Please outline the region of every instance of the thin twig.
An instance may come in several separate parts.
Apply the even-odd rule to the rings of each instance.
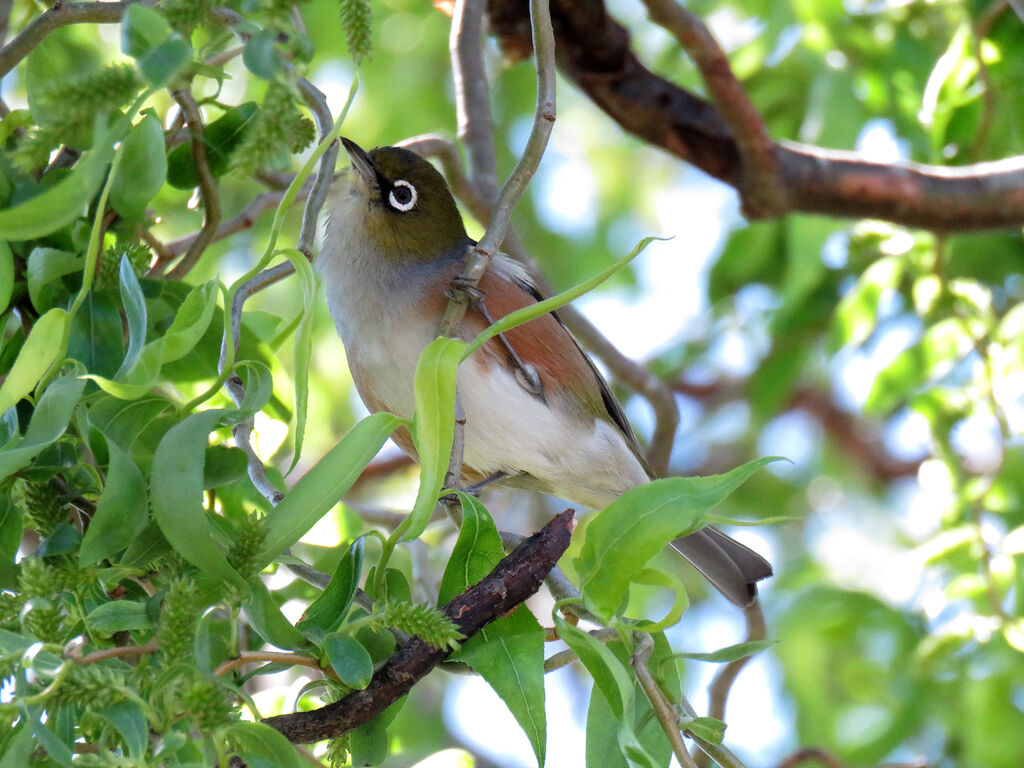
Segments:
[[[316,670],[333,679],[339,680],[333,669],[322,667],[317,659],[293,653],[266,651],[243,651],[237,657],[228,660],[219,665],[214,671],[214,675],[221,676],[233,670],[250,663],[277,662],[308,667]]]
[[[452,69],[458,130],[456,134],[466,149],[470,176],[474,186],[490,207],[498,196],[496,161],[494,143],[494,125],[490,108],[489,91],[482,51],[483,15],[487,4],[481,0],[457,0],[453,12],[449,47]]]
[[[512,212],[537,168],[547,143],[555,117],[555,74],[554,39],[547,0],[531,0],[530,11],[533,43],[537,56],[537,99],[533,126],[525,149],[514,170],[502,188],[483,237],[468,254],[465,266],[453,287],[453,297],[448,305],[439,331],[440,335],[453,336],[457,333],[469,304],[470,294],[464,289],[476,287],[505,237]]]
[[[160,647],[155,639],[143,645],[133,646],[123,646],[97,650],[83,656],[78,656],[73,650],[68,656],[78,665],[85,666],[116,658],[123,658],[143,655],[156,652]]]
[[[747,656],[725,664],[713,679],[709,687],[709,699],[708,716],[720,720],[724,720],[727,701],[731,688],[737,677],[753,656]],[[766,636],[766,627],[764,615],[759,600],[755,600],[751,605],[744,608],[744,617],[747,629],[745,642],[763,640]],[[711,760],[707,752],[695,756],[698,768],[709,768]]]
[[[635,633],[637,649],[630,661],[639,684],[647,697],[680,765],[686,768],[698,768],[686,747],[679,729],[679,715],[666,698],[650,672],[648,664],[655,645],[653,639],[648,633]]]
[[[584,315],[570,304],[558,309],[558,316],[585,348],[604,363],[616,380],[622,382],[648,400],[654,412],[655,426],[646,454],[647,460],[657,476],[664,476],[667,472],[679,419],[678,407],[670,387],[641,364],[625,356]],[[490,204],[465,173],[454,143],[439,135],[412,136],[399,144],[424,156],[438,158],[453,193],[481,223],[487,224],[491,214]],[[514,231],[510,227],[502,246],[504,251],[527,268],[542,295],[554,295],[554,291]]]
[[[334,141],[327,149],[320,159],[316,175],[304,207],[297,245],[297,249],[308,258],[312,258],[319,214],[326,200],[332,182],[339,149],[338,141]],[[300,91],[307,105],[313,114],[317,125],[320,141],[324,140],[333,128],[333,118],[323,93],[305,78],[301,77],[298,82]]]
[[[125,2],[82,2],[78,3],[56,2],[53,6],[31,22],[9,43],[0,50],[0,78],[4,77],[51,33],[57,29],[74,24],[87,23],[99,24],[120,22],[124,13],[136,0],[129,0]],[[155,4],[155,0],[138,0],[138,4],[150,6]]]
[[[183,257],[176,266],[167,273],[167,279],[180,280],[188,274],[214,239],[221,217],[221,207],[217,183],[209,167],[206,150],[205,131],[199,109],[189,87],[172,90],[172,95],[184,114],[190,133],[190,147],[191,157],[198,180],[204,215],[202,227]]]
[[[780,182],[776,148],[768,133],[763,120],[732,71],[728,58],[702,21],[693,13],[673,0],[643,0],[652,20],[673,34],[697,66],[717,108],[734,137],[743,168],[740,190],[744,212],[755,218],[778,215],[786,209],[785,189]]]
[[[251,200],[244,209],[230,219],[221,222],[210,242],[215,242],[252,227],[263,213],[275,209],[280,202],[284,195],[284,190],[261,193]],[[173,258],[188,251],[200,234],[201,230],[172,241],[165,245],[166,250]],[[308,196],[312,187],[312,181],[301,187],[296,199],[303,200]]]
[[[982,113],[970,152],[970,161],[977,162],[982,155],[989,138],[996,105],[996,92],[993,86],[988,67],[983,57],[982,43],[989,34],[994,23],[1010,6],[1007,0],[994,0],[985,10],[972,29],[971,42],[978,69],[978,77],[982,85]]]

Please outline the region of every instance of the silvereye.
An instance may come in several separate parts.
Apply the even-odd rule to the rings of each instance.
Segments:
[[[398,147],[379,147],[368,153],[351,141],[343,139],[352,167],[337,178],[328,202],[322,249],[315,263],[323,279],[329,308],[345,347],[354,383],[367,408],[410,418],[414,408],[413,377],[419,354],[435,337],[448,300],[448,291],[474,241],[467,235],[458,208],[441,174],[421,156]],[[628,490],[653,478],[622,410],[605,381],[553,312],[528,322],[487,343],[460,366],[457,383],[466,419],[464,430],[464,483],[473,484],[495,478],[508,485],[539,491],[599,510]],[[771,575],[771,565],[759,555],[711,526],[672,543],[731,602],[748,606],[756,593],[756,582]],[[479,301],[469,308],[460,331],[469,341],[491,322],[541,298],[524,267],[498,253],[479,284]],[[401,448],[415,457],[411,438],[403,428],[393,436]]]

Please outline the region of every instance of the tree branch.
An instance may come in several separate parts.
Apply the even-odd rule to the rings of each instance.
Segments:
[[[5,76],[53,31],[66,26],[82,23],[119,23],[124,13],[136,0],[128,0],[124,2],[91,2],[67,3],[57,0],[51,8],[32,21],[9,43],[0,50],[0,78]],[[141,0],[140,5],[154,5],[156,0]]]
[[[883,163],[869,161],[854,153],[782,141],[773,145],[785,198],[785,211],[855,218],[878,218],[899,224],[942,232],[960,232],[1024,224],[1024,156],[954,168],[913,163]],[[743,153],[722,114],[711,104],[646,69],[629,48],[629,33],[606,13],[602,0],[552,0],[552,11],[560,69],[598,106],[628,132],[691,163],[738,190],[744,182]],[[516,59],[530,50],[524,0],[488,0],[490,27],[506,54]]]
[[[447,604],[442,610],[468,639],[495,618],[505,614],[537,591],[545,576],[568,546],[573,526],[573,511],[569,509],[553,518],[542,530],[527,539],[509,555],[502,559],[490,574]],[[306,743],[339,736],[370,720],[407,692],[435,666],[450,654],[450,650],[436,648],[414,636],[394,654],[375,674],[366,689],[353,692],[338,701],[316,710],[272,717],[262,721],[282,732],[291,742]]]
[[[446,336],[455,336],[468,307],[470,296],[463,288],[473,288],[478,284],[493,257],[504,240],[508,229],[512,212],[537,168],[547,143],[555,117],[555,68],[554,39],[547,0],[530,0],[530,13],[532,35],[531,40],[537,51],[537,95],[534,121],[526,147],[516,166],[501,190],[483,237],[469,253],[442,321],[439,333]]]
[[[726,55],[701,20],[689,10],[672,0],[643,0],[652,20],[673,34],[697,66],[717,108],[734,136],[740,157],[742,173],[739,187],[744,213],[752,219],[778,215],[786,209],[785,190],[779,183],[776,150],[762,119],[733,72]]]
[[[213,241],[221,218],[221,207],[217,184],[208,164],[206,149],[205,132],[200,112],[189,87],[173,90],[172,95],[184,114],[190,134],[190,149],[192,161],[196,171],[204,213],[203,224],[195,239],[191,242],[184,256],[167,275],[168,279],[179,280],[185,277]]]

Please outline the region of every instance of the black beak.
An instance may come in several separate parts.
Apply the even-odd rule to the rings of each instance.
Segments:
[[[374,185],[377,183],[377,174],[374,168],[372,161],[369,156],[363,149],[353,142],[345,137],[341,137],[341,141],[349,156],[352,168],[362,177],[367,184]]]

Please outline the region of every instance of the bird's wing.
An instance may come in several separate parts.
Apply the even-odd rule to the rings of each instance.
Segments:
[[[615,426],[648,475],[651,471],[642,453],[634,433],[621,407],[604,378],[556,314],[552,312],[503,333],[507,342],[523,362],[533,366],[539,375],[543,389],[542,396],[548,399],[558,398],[563,406],[583,417],[595,417]],[[527,271],[519,263],[499,253],[479,284],[486,310],[492,320],[497,320],[514,311],[544,299]],[[467,314],[468,323],[477,331],[489,324],[477,309]],[[488,346],[492,354],[501,355],[507,365],[513,364],[495,339]]]

